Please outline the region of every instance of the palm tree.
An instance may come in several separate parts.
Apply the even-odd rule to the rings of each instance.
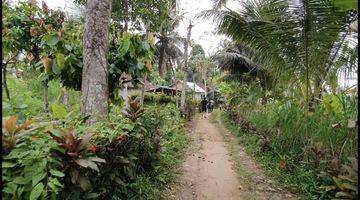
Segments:
[[[273,74],[275,80],[281,80],[290,74],[294,80],[301,84],[305,84],[307,88],[305,94],[309,103],[309,96],[316,96],[321,93],[322,83],[326,81],[324,76],[332,66],[332,57],[338,53],[334,50],[339,39],[339,34],[345,31],[344,21],[345,13],[337,8],[331,1],[321,0],[305,0],[297,5],[290,4],[285,0],[263,0],[259,1],[253,0],[243,2],[241,11],[233,11],[225,6],[225,10],[211,10],[201,13],[200,17],[213,17],[218,23],[218,32],[231,37],[235,43],[244,45],[250,47],[255,51],[257,56],[253,60],[265,69]]]
[[[185,38],[179,36],[176,32],[172,32],[168,33],[163,32],[159,35],[157,35],[158,40],[155,45],[156,47],[156,53],[158,57],[159,73],[162,78],[164,76],[164,72],[169,64],[179,64],[181,58],[183,54],[179,47],[181,45],[184,43]],[[167,64],[165,67],[164,64]]]
[[[249,47],[244,45],[236,44],[229,43],[222,49],[215,53],[212,57],[213,62],[220,67],[220,69],[228,73],[222,78],[225,80],[237,80],[243,82],[245,82],[253,80],[258,79],[263,90],[263,103],[266,103],[266,92],[271,88],[272,84],[272,79],[267,71],[256,62],[257,52]]]
[[[186,39],[180,36],[179,36],[177,32],[174,32],[175,28],[179,25],[180,20],[182,19],[182,15],[173,16],[169,15],[169,18],[164,20],[161,25],[160,28],[159,34],[155,34],[155,35],[158,39],[158,40],[155,45],[156,46],[158,59],[159,71],[160,76],[163,77],[165,69],[164,64],[168,63],[169,64],[173,63],[171,64],[177,63],[178,65],[180,61],[179,59],[183,56],[182,52],[179,47],[185,43]]]

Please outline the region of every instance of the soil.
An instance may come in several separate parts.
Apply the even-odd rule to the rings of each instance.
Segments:
[[[219,120],[212,124],[208,117],[204,119],[197,115],[193,121],[189,133],[192,141],[191,148],[188,153],[184,162],[178,171],[181,175],[181,181],[174,186],[170,186],[172,193],[169,198],[180,200],[240,200],[253,199],[260,200],[275,199],[273,200],[295,199],[295,196],[288,191],[279,187],[275,187],[273,181],[266,177],[261,169],[253,160],[250,156],[245,153],[244,149],[237,141],[236,137],[224,129]]]

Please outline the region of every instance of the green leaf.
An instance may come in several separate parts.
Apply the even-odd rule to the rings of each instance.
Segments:
[[[36,185],[33,189],[30,194],[30,200],[34,200],[38,199],[43,191],[44,187],[43,183],[40,183]]]
[[[11,104],[7,103],[8,102],[3,102],[3,109],[7,111],[10,111],[11,107]]]
[[[24,190],[24,187],[19,187],[17,191],[17,195],[20,197]]]
[[[125,124],[124,127],[126,129],[130,132],[134,129],[135,125],[133,124]]]
[[[72,46],[67,44],[65,44],[65,48],[69,51],[73,50],[72,49]]]
[[[144,68],[144,64],[143,63],[138,61],[137,63],[137,67],[140,71],[141,70]]]
[[[79,180],[80,187],[85,191],[91,187],[91,184],[88,178],[83,176],[81,176]]]
[[[58,75],[62,72],[61,71],[57,63],[58,62],[52,62],[52,70],[54,74]]]
[[[30,181],[28,180],[27,180],[23,177],[16,177],[13,181],[14,183],[22,185],[26,184]]]
[[[11,194],[15,194],[15,193],[17,189],[17,185],[15,183],[12,182],[8,183],[7,182],[5,189],[4,187],[2,191],[5,193]]]
[[[65,119],[65,118],[67,114],[67,110],[66,112],[65,106],[64,106],[61,104],[53,104],[52,107],[52,111],[54,116],[59,119]]]
[[[135,58],[136,54],[136,50],[134,46],[132,44],[129,49],[130,51],[130,56],[131,58]]]
[[[93,161],[89,160],[82,159],[78,159],[74,161],[79,165],[83,167],[88,168],[88,167],[95,170],[95,171],[99,172],[98,166]]]
[[[62,132],[60,130],[52,129],[54,130],[48,130],[51,131],[51,132],[54,136],[62,138],[60,137],[62,137]]]
[[[57,170],[53,169],[51,169],[50,172],[53,176],[60,177],[64,177],[65,175],[65,174]]]
[[[119,53],[121,57],[125,55],[128,51],[131,43],[130,38],[131,40],[131,36],[130,33],[124,33],[123,37],[119,51]]]
[[[48,182],[48,186],[54,191],[57,192],[59,189],[54,183],[50,182]]]
[[[99,195],[96,193],[89,193],[86,197],[86,199],[93,199],[98,197]]]
[[[17,163],[3,162],[2,163],[2,168],[11,168],[15,166],[16,164]]]
[[[32,186],[36,185],[38,183],[43,179],[46,177],[47,173],[45,172],[38,174],[32,177]]]
[[[352,197],[352,195],[346,192],[337,192],[335,196],[336,197]]]
[[[65,64],[65,58],[64,54],[60,53],[58,53],[57,52],[56,57],[57,64],[61,70],[64,68]]]
[[[335,189],[337,188],[337,187],[333,185],[328,185],[330,186],[321,186],[318,188],[323,189],[327,192]]]
[[[148,51],[150,48],[149,44],[147,43],[149,42],[143,42],[143,46],[146,51]]]
[[[113,180],[118,184],[124,186],[126,186],[126,183],[121,180],[121,179],[117,177]]]
[[[70,174],[69,172],[71,178],[71,182],[74,184],[76,184],[78,180],[79,176],[79,171],[75,169],[70,170]]]
[[[342,183],[342,187],[347,188],[345,189],[356,191],[357,193],[357,187],[358,186],[347,183]]]
[[[59,189],[63,188],[63,185],[59,182],[57,178],[51,178],[49,182],[48,181],[48,186],[54,191],[57,193],[59,190]]]
[[[58,37],[55,35],[47,35],[43,37],[43,39],[48,45],[52,46],[56,45],[59,41]]]
[[[90,157],[89,159],[95,162],[99,162],[106,163],[105,159],[104,159],[97,157]]]
[[[19,109],[24,109],[28,107],[27,104],[18,104],[14,106],[14,108]]]

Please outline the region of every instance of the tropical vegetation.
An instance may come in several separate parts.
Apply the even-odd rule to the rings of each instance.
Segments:
[[[357,73],[357,22],[358,18],[357,1],[325,0],[250,0],[238,2],[240,9],[229,8],[226,0],[213,1],[213,8],[197,14],[197,19],[213,19],[217,27],[216,33],[228,37],[220,43],[218,51],[211,53],[193,39],[192,33],[197,24],[187,20],[179,11],[175,0],[74,0],[75,5],[85,11],[76,17],[58,9],[50,9],[44,1],[29,0],[16,2],[2,1],[3,16],[2,31],[3,61],[2,68],[3,108],[2,143],[3,199],[168,199],[165,189],[178,178],[175,170],[181,162],[190,143],[186,128],[188,121],[194,117],[200,105],[194,90],[186,89],[186,82],[194,82],[204,86],[204,96],[213,99],[224,124],[247,150],[279,184],[296,194],[301,199],[358,199],[358,185],[358,101],[357,86],[343,88],[341,76],[349,77]],[[175,90],[173,95],[150,93],[149,83],[155,87],[162,86]],[[186,23],[186,36],[179,34],[179,23]],[[130,84],[138,90],[134,93],[127,93]],[[182,91],[175,85],[182,83]]]

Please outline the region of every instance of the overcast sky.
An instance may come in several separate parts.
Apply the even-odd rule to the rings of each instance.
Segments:
[[[212,19],[205,20],[201,18],[195,18],[195,15],[199,14],[201,11],[208,10],[212,8],[212,0],[181,0],[178,5],[178,9],[180,14],[184,14],[184,18],[179,26],[178,31],[180,35],[186,37],[187,32],[187,28],[189,24],[190,19],[194,25],[191,34],[191,39],[196,43],[200,44],[204,49],[207,55],[214,53],[220,41],[226,38],[226,37],[214,34],[215,29],[215,25],[213,23]],[[227,3],[228,7],[230,7],[234,9],[239,8],[239,3],[233,0]]]

